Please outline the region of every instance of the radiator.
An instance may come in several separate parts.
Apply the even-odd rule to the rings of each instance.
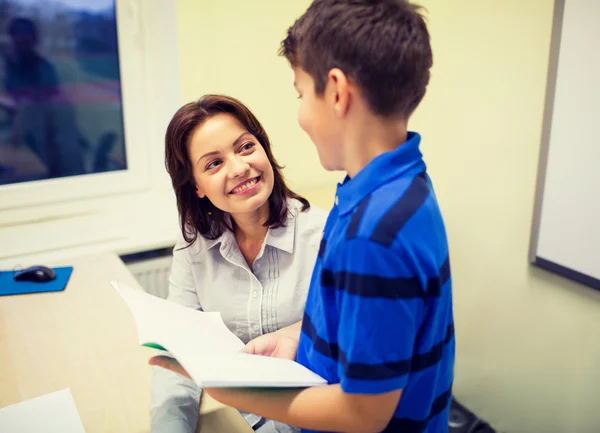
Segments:
[[[121,256],[121,258],[135,277],[143,289],[148,293],[161,298],[166,299],[168,294],[168,279],[170,271],[172,259],[172,248],[165,248],[158,250],[148,251]]]

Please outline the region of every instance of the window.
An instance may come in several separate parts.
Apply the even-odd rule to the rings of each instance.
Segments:
[[[125,141],[115,0],[0,0],[0,185],[11,184],[128,169]]]

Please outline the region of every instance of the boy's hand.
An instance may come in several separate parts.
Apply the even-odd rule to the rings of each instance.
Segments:
[[[281,358],[295,360],[298,346],[298,340],[281,333],[275,332],[273,333],[266,334],[252,340],[243,348],[243,352],[256,355]]]

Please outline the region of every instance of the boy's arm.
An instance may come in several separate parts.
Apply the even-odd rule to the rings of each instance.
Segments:
[[[284,335],[291,338],[295,338],[297,340],[299,339],[301,331],[302,324],[302,320],[297,322],[289,326],[282,328],[277,331],[276,332]]]
[[[374,433],[383,431],[390,421],[398,404],[401,394],[401,390],[376,395],[354,394],[344,393],[340,384],[300,389],[264,390],[242,389],[209,389],[205,390],[216,400],[233,407],[256,414],[269,419],[275,419],[284,423],[311,430],[356,433]]]
[[[340,384],[300,389],[232,389],[207,388],[203,390],[222,403],[270,419],[274,419],[292,425],[310,430],[333,431],[352,433],[376,433],[385,429],[392,417],[400,399],[401,390],[374,395],[344,393]],[[157,356],[150,359],[150,364],[166,368],[188,377],[187,373],[175,359],[162,356]]]
[[[402,390],[373,395],[363,394],[349,394],[342,391],[341,385],[329,385],[310,388],[292,389],[207,388],[203,390],[216,400],[229,406],[267,418],[310,430],[333,431],[352,433],[374,433],[382,431],[388,425],[400,400]],[[188,377],[187,373],[175,359],[164,356],[156,356],[150,359],[150,364],[163,367]]]

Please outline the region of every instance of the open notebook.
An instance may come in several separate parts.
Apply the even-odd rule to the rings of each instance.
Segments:
[[[327,381],[294,361],[248,354],[240,352],[245,345],[226,326],[218,312],[203,312],[184,307],[129,287],[114,280],[111,284],[126,302],[132,313],[137,326],[139,343],[146,346],[169,351],[179,362],[199,386],[219,388],[232,387],[303,387],[325,385]]]

